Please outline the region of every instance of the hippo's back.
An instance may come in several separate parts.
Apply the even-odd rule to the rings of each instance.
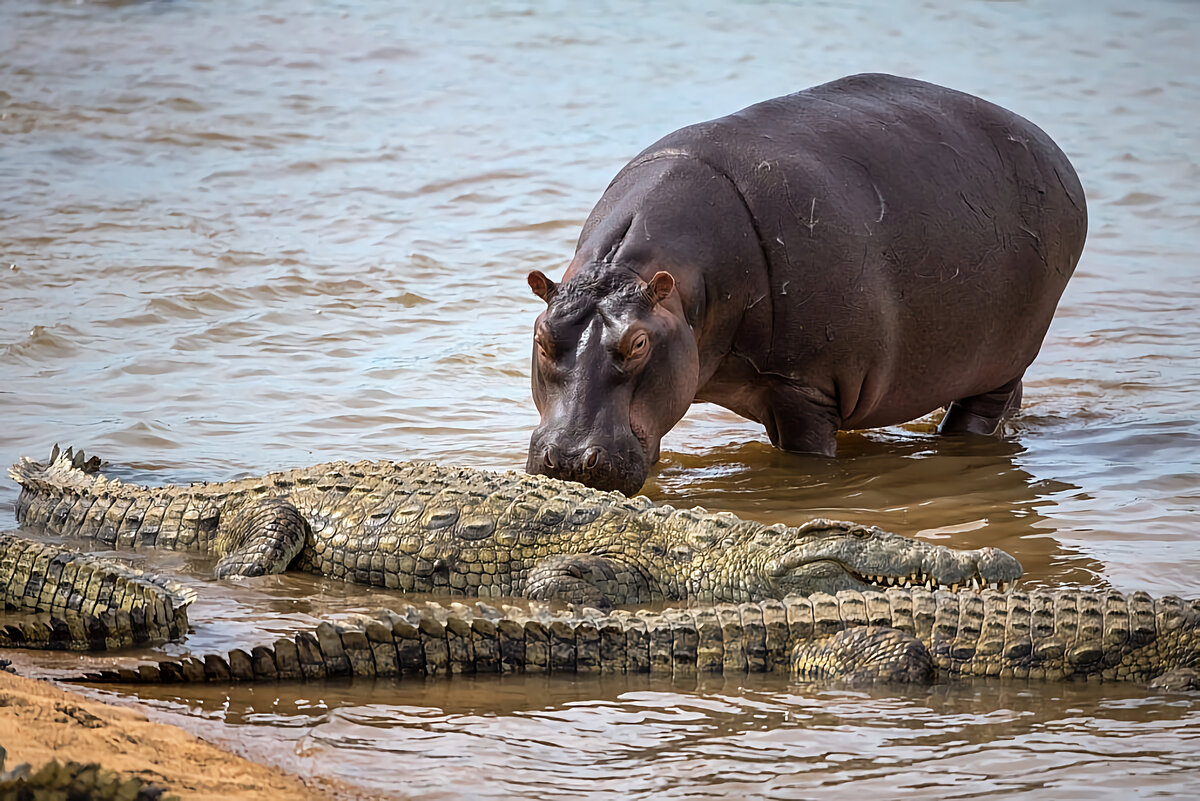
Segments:
[[[856,75],[752,106],[730,116],[684,128],[655,143],[625,169],[666,154],[696,158],[731,179],[749,211],[767,268],[768,295],[749,312],[735,348],[764,372],[841,397],[844,428],[884,425],[914,418],[952,400],[989,391],[1021,375],[1037,354],[1059,299],[1078,260],[1087,230],[1083,190],[1066,156],[1042,130],[1020,116],[978,98],[928,83],[886,75]]]

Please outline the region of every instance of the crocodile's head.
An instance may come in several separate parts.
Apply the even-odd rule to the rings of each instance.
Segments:
[[[770,536],[759,536],[761,575],[766,594],[779,598],[792,594],[835,593],[840,590],[886,589],[891,586],[924,586],[932,589],[977,590],[992,587],[1003,591],[1020,577],[1022,569],[1017,560],[1006,552],[990,547],[974,550],[953,549],[855,524],[819,519],[797,527],[768,529]]]

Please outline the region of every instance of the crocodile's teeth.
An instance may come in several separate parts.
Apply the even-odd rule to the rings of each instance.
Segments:
[[[925,588],[929,590],[933,590],[934,588],[932,577],[925,580]]]
[[[973,577],[971,581],[971,585],[973,590],[978,591],[981,589],[980,581],[979,581],[978,577]]]
[[[958,592],[960,587],[960,583],[955,583],[951,585],[951,592]]]

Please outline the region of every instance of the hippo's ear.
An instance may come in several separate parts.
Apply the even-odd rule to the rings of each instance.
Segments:
[[[663,271],[658,271],[650,280],[647,284],[647,292],[652,305],[657,305],[670,295],[675,286],[675,280],[670,273]]]
[[[528,274],[527,279],[528,283],[534,294],[547,303],[549,303],[557,287],[556,284],[539,270],[533,270]]]

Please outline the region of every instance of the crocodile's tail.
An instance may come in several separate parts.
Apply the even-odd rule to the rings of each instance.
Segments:
[[[56,445],[47,463],[24,458],[8,470],[11,476],[22,488],[16,507],[17,520],[22,527],[38,533],[90,538],[112,547],[155,547],[177,549],[204,549],[217,521],[215,501],[211,492],[202,494],[193,487],[147,487],[108,477],[99,472],[100,460],[69,448],[61,453]]]
[[[56,443],[47,462],[39,462],[25,457],[9,468],[9,474],[22,488],[16,507],[16,515],[19,524],[37,528],[48,528],[54,533],[62,533],[53,525],[48,526],[53,509],[58,506],[57,501],[67,498],[93,497],[120,486],[120,480],[109,480],[99,474],[100,457],[88,457],[81,449],[77,452],[69,447],[63,452]]]
[[[458,604],[410,607],[400,613],[385,609],[332,622],[249,649],[101,670],[72,680],[131,683],[265,681],[469,673],[646,673],[667,677],[785,671],[802,680],[926,681],[934,673],[952,676],[1148,681],[1158,688],[1200,690],[1200,600],[1098,591],[952,593],[893,588],[885,593],[846,591],[748,603],[631,612],[573,608],[568,612]]]
[[[22,488],[45,493],[59,494],[65,491],[90,491],[96,483],[101,462],[98,456],[87,457],[82,449],[76,452],[70,446],[63,452],[56,443],[47,462],[40,462],[24,457],[9,469],[9,474]]]
[[[192,590],[172,580],[144,572],[113,561],[97,558],[56,546],[7,535],[0,535],[0,606],[24,614],[19,620],[0,620],[0,647],[78,650],[107,650],[133,645],[177,639],[188,631],[187,608],[196,596]]]

